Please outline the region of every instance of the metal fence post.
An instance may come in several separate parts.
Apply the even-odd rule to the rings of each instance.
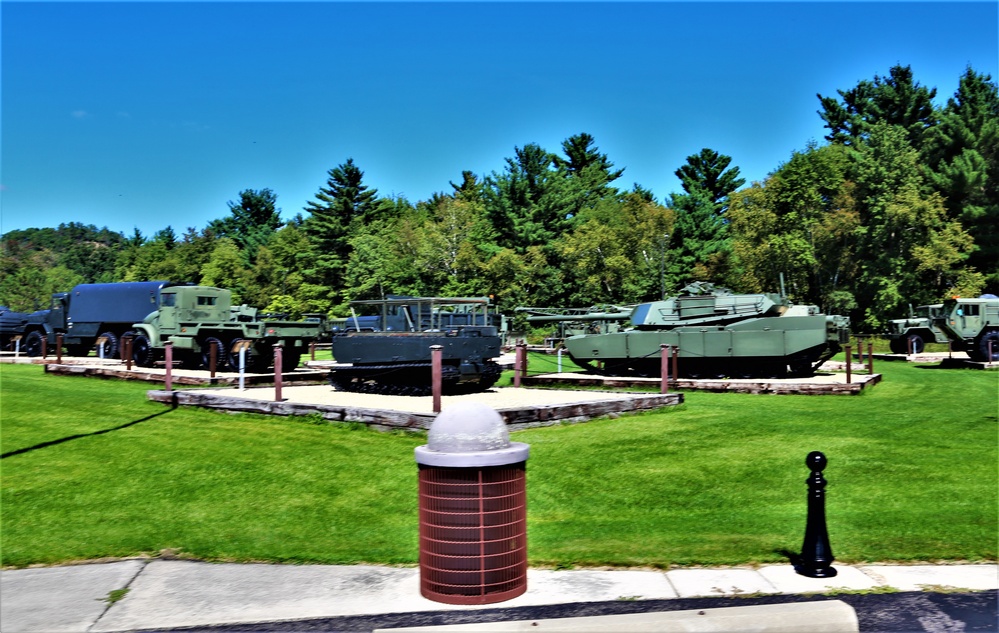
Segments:
[[[431,370],[432,374],[431,378],[433,411],[435,413],[441,413],[442,382],[442,355],[443,345],[431,345]]]
[[[667,344],[660,344],[660,369],[661,373],[660,390],[661,394],[665,394],[668,392],[668,388],[670,377],[669,373],[670,351],[670,346]]]
[[[868,344],[868,356],[867,354],[868,362],[868,373],[872,375],[874,374],[873,363],[873,343],[869,341]]]
[[[217,364],[219,349],[217,344],[214,340],[209,343],[210,348],[209,351],[209,360],[210,378],[214,379],[216,375]]]
[[[514,385],[515,389],[521,387],[522,378],[527,374],[527,363],[526,346],[522,343],[518,343],[516,347],[515,364]]]
[[[172,380],[173,358],[173,342],[169,340],[164,342],[165,366],[165,391],[169,392],[172,391]]]
[[[679,376],[678,371],[678,361],[679,345],[672,347],[672,370],[671,374],[675,385],[678,385]]]
[[[60,364],[62,363],[63,334],[56,334],[56,345],[57,363]]]
[[[282,374],[283,352],[283,347],[280,343],[274,345],[274,372],[275,394],[275,402],[282,402],[282,386],[283,378]]]
[[[122,354],[123,354],[126,365],[126,370],[131,372],[133,360],[132,351],[133,353],[133,338],[130,334],[129,336],[124,337]]]
[[[846,344],[844,347],[846,354],[846,384],[851,384],[852,360],[852,346]]]

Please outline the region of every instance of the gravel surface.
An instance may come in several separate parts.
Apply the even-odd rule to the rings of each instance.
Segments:
[[[627,399],[635,395],[617,392],[583,391],[513,388],[494,388],[480,393],[442,397],[442,409],[453,403],[467,401],[480,402],[498,410],[534,406]],[[431,396],[393,396],[335,391],[330,385],[307,385],[303,386],[283,386],[281,396],[290,402],[424,413],[433,413],[433,400]],[[198,390],[208,393],[258,400],[274,400],[274,387],[248,388],[242,391],[232,387],[223,389]]]

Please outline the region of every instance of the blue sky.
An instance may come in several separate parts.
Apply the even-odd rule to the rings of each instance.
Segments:
[[[663,200],[681,188],[673,173],[690,156],[706,146],[731,156],[747,181],[760,180],[812,140],[824,143],[817,94],[834,95],[899,64],[910,65],[919,84],[937,88],[940,105],[952,95],[966,66],[999,78],[999,3],[865,2],[638,2],[248,3],[166,2],[56,3],[0,2],[2,37],[2,137],[0,143],[0,232],[77,221],[131,234],[136,227],[147,237],[170,224],[178,234],[228,214],[227,203],[245,189],[273,189],[285,219],[299,213],[327,182],[327,171],[352,157],[370,188],[417,202],[460,181],[462,169],[485,175],[502,170],[516,148],[534,142],[555,153],[566,138],[585,131],[624,174],[616,184],[627,190],[636,181]]]

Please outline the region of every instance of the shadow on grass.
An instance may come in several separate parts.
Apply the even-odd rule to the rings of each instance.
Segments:
[[[801,564],[802,560],[803,560],[800,554],[791,551],[785,548],[774,550],[774,553],[779,554],[787,558],[792,565],[792,566],[797,567]]]
[[[154,414],[114,427],[87,433],[73,435],[58,439],[40,443],[29,447],[23,448],[0,454],[1,459],[21,454],[56,445],[77,439],[100,435],[127,428],[158,417],[175,410],[171,408],[158,413]]]

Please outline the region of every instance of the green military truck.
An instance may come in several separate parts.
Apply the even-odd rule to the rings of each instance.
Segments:
[[[950,339],[937,322],[942,318],[943,303],[919,306],[914,309],[909,305],[909,318],[889,320],[887,336],[890,350],[896,354],[919,354],[923,352],[927,343],[937,343],[946,344]]]
[[[985,295],[978,298],[954,298],[945,301],[938,316],[933,319],[934,323],[947,334],[955,349],[967,352],[971,361],[984,362],[994,362],[999,360],[999,297],[992,295]]]
[[[216,348],[216,368],[221,371],[239,369],[240,352],[245,349],[245,369],[252,372],[264,372],[273,362],[275,344],[282,344],[282,371],[290,371],[298,366],[301,356],[319,336],[322,323],[314,321],[267,320],[260,316],[255,308],[231,305],[232,294],[230,290],[203,286],[171,286],[160,289],[158,308],[133,326],[132,359],[139,366],[150,367],[163,358],[166,341],[172,342],[176,359],[191,367],[208,367],[212,348]]]
[[[999,299],[989,294],[978,298],[952,298],[943,303],[920,306],[910,312],[909,318],[889,321],[887,337],[891,351],[897,354],[918,354],[923,352],[926,343],[951,343],[954,350],[967,352],[971,360],[982,362],[999,361]],[[991,357],[989,349],[990,341],[992,346]]]

